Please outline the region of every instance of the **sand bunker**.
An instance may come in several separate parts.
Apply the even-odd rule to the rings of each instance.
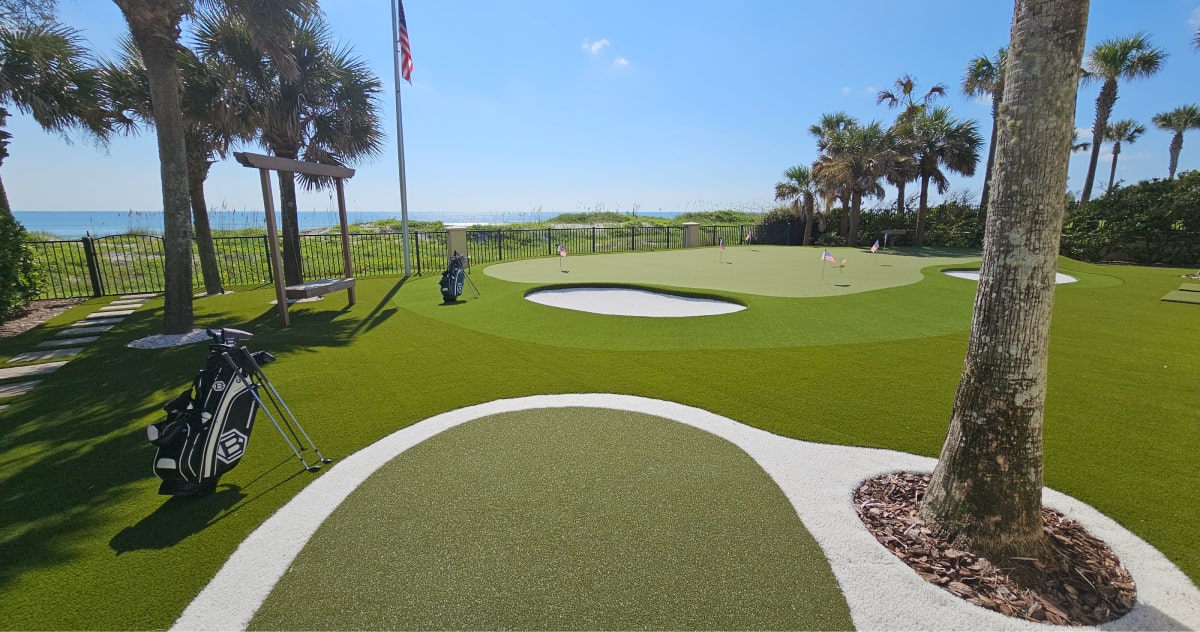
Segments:
[[[744,305],[723,301],[679,296],[625,288],[568,288],[562,289],[544,290],[528,294],[525,299],[544,305],[579,311],[610,315],[653,317],[688,317],[726,314],[744,310]]]
[[[977,281],[979,281],[980,275],[979,271],[953,270],[946,270],[944,273],[950,276]],[[1056,273],[1056,284],[1063,284],[1076,282],[1078,279],[1062,273]]]

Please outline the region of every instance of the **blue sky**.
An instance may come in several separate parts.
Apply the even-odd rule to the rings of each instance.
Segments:
[[[509,217],[591,209],[657,211],[770,208],[774,184],[789,165],[811,163],[817,153],[808,129],[825,112],[844,110],[864,121],[892,121],[896,113],[875,104],[875,93],[908,72],[923,88],[946,83],[951,93],[941,101],[957,116],[977,120],[985,140],[990,132],[990,104],[963,96],[958,86],[970,58],[993,53],[1008,42],[1012,2],[949,0],[807,2],[798,0],[727,2],[664,0],[409,0],[405,5],[415,65],[412,85],[402,84],[409,210],[488,213]],[[78,135],[70,145],[18,113],[7,126],[14,137],[2,174],[14,210],[162,210],[153,130],[114,139],[103,148]],[[1112,120],[1131,117],[1149,128],[1140,141],[1123,147],[1116,177],[1129,183],[1166,175],[1169,134],[1153,127],[1151,116],[1199,100],[1200,54],[1189,45],[1200,20],[1198,0],[1092,0],[1087,45],[1144,30],[1170,57],[1155,77],[1121,85]],[[337,37],[370,63],[385,85],[381,100],[388,137],[384,152],[359,168],[347,187],[348,206],[357,211],[399,211],[389,0],[326,0],[323,7]],[[116,5],[102,0],[59,0],[60,20],[81,30],[97,54],[109,55],[126,27]],[[206,191],[210,208],[261,210],[256,175],[230,160],[214,166]],[[1080,89],[1076,125],[1089,139],[1098,84]],[[1200,169],[1200,133],[1186,136],[1179,169]],[[302,195],[300,209],[324,211],[336,207],[329,193]],[[1078,193],[1086,174],[1086,154],[1072,156],[1069,187]],[[984,167],[982,158],[975,178],[953,177],[950,188],[979,194]],[[1106,146],[1096,180],[1107,183],[1110,154]]]

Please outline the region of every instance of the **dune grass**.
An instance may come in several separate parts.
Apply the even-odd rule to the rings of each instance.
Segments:
[[[639,413],[579,408],[532,410],[491,416],[451,429],[403,453],[362,484],[317,531],[250,624],[257,629],[850,629],[849,611],[822,551],[803,527],[782,491],[746,453],[723,439],[683,424]]]
[[[883,447],[936,457],[940,448],[963,358],[975,284],[926,269],[920,283],[841,297],[794,299],[705,290],[741,300],[751,308],[737,315],[675,320],[675,328],[626,317],[599,317],[534,305],[521,298],[531,286],[473,273],[482,297],[442,308],[436,278],[360,280],[358,305],[347,310],[342,293],[293,308],[293,327],[278,328],[269,287],[196,301],[198,326],[235,326],[255,332],[250,348],[269,350],[280,358],[267,372],[327,455],[346,456],[395,430],[444,411],[505,397],[574,392],[609,392],[659,398],[696,406],[781,435],[822,442]],[[201,345],[154,351],[127,349],[125,342],[158,332],[162,299],[151,302],[0,414],[0,626],[21,629],[138,629],[167,627],[248,533],[310,481],[269,426],[258,429],[244,460],[208,499],[167,499],[157,496],[143,427],[160,417],[159,405],[187,386],[208,351]],[[1195,581],[1200,575],[1200,555],[1193,535],[1200,526],[1200,488],[1193,484],[1200,444],[1194,413],[1200,408],[1195,347],[1200,325],[1196,306],[1159,300],[1178,285],[1183,270],[1089,265],[1063,259],[1060,269],[1087,281],[1059,287],[1053,320],[1045,438],[1047,484],[1095,506],[1161,550]],[[36,329],[0,343],[0,360],[25,351],[107,301],[91,301]]]

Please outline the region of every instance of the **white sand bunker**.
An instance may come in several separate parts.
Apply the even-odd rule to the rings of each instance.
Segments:
[[[579,311],[610,315],[653,317],[691,317],[725,314],[744,310],[745,306],[725,301],[679,296],[625,288],[569,288],[537,291],[527,295],[525,299],[544,305]]]
[[[953,270],[946,270],[945,273],[950,276],[977,281],[979,281],[980,275],[979,271]],[[1077,278],[1061,273],[1056,273],[1056,284],[1063,284],[1076,282]]]

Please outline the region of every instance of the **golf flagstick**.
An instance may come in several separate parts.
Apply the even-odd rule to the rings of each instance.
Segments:
[[[565,247],[565,245],[560,243],[558,246],[558,250],[560,265],[560,272],[567,273],[570,271],[564,269],[563,264],[567,255],[567,250]]]
[[[720,256],[719,263],[723,265],[723,254],[725,250],[725,244],[723,236],[720,240],[719,244]]]

